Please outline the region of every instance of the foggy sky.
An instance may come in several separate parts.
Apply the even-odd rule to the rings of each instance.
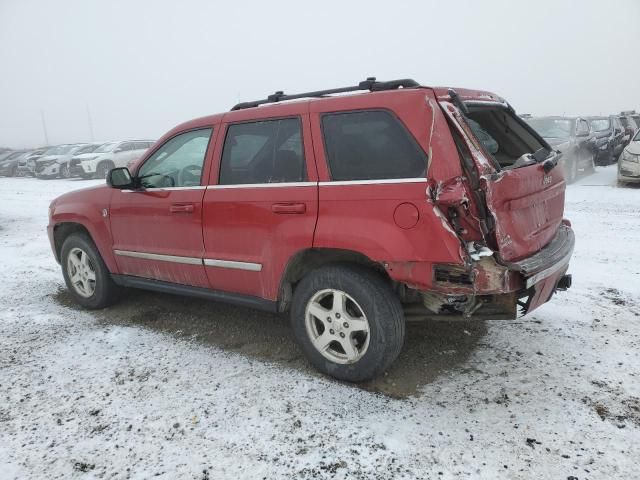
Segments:
[[[40,112],[44,113],[50,144],[91,140],[87,111],[92,117],[95,140],[158,137],[177,124],[191,118],[227,110],[236,102],[263,98],[277,90],[295,92],[355,84],[369,75],[385,79],[412,77],[425,85],[440,85],[487,89],[507,98],[519,113],[550,114],[604,114],[632,108],[640,109],[640,0],[528,1],[345,1],[181,1],[0,0],[0,146],[27,147],[45,144]]]

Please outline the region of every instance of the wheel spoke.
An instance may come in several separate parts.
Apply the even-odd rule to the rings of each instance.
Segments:
[[[328,348],[331,343],[335,338],[328,333],[327,329],[323,334],[313,339],[312,340],[316,348],[320,351],[324,351]]]
[[[87,271],[87,275],[86,277],[87,281],[94,281],[95,283],[96,278],[95,273],[93,270],[89,269]]]
[[[80,261],[84,266],[89,268],[90,267],[89,263],[89,259],[87,254],[83,251],[81,251],[80,256]]]
[[[81,281],[81,279],[80,274],[78,270],[74,270],[76,271],[71,275],[70,274],[70,279],[72,282],[77,284],[77,283]]]
[[[77,270],[78,269],[80,265],[80,261],[76,255],[75,254],[71,254],[70,256],[69,254],[69,261],[74,268],[75,269]]]
[[[314,302],[309,305],[308,309],[309,313],[319,320],[324,324],[326,323],[326,319],[331,316],[331,311],[325,308],[317,302]]]
[[[354,346],[350,337],[343,338],[345,339],[340,339],[340,343],[344,350],[347,358],[349,361],[356,359],[358,356],[358,349]]]
[[[363,319],[359,318],[353,318],[353,317],[348,320],[349,327],[349,331],[354,332],[364,332],[369,333],[369,325],[367,321]]]
[[[333,301],[332,308],[333,312],[338,313],[344,318],[347,314],[346,309],[346,305],[347,297],[345,293],[340,291],[334,291],[333,296]]]

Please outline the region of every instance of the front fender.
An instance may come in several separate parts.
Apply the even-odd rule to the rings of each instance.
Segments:
[[[65,224],[77,224],[85,228],[91,237],[111,274],[119,272],[113,251],[113,245],[109,217],[109,210],[111,194],[111,189],[105,188],[98,188],[88,191],[72,192],[56,199],[50,207],[50,220],[47,228],[50,241],[55,254],[55,230]]]

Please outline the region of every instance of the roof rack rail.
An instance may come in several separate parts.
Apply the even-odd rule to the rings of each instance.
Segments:
[[[360,82],[358,85],[339,88],[315,91],[289,95],[282,91],[278,91],[264,99],[255,101],[238,103],[231,109],[232,111],[255,107],[265,104],[297,99],[303,98],[320,97],[333,94],[352,92],[364,90],[372,91],[378,91],[391,90],[401,88],[414,88],[420,86],[414,79],[403,79],[388,81],[377,81],[375,77],[369,77],[364,81]]]

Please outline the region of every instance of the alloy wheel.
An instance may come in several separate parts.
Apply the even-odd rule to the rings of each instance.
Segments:
[[[305,311],[305,324],[308,336],[312,344],[324,357],[333,362],[341,364],[348,364],[355,363],[363,357],[369,347],[370,332],[369,323],[361,307],[353,298],[343,291],[335,289],[325,289],[314,294],[307,304]]]
[[[67,260],[67,274],[74,289],[81,297],[89,298],[94,294],[96,286],[96,274],[94,265],[86,252],[78,247],[74,247],[69,253]]]

